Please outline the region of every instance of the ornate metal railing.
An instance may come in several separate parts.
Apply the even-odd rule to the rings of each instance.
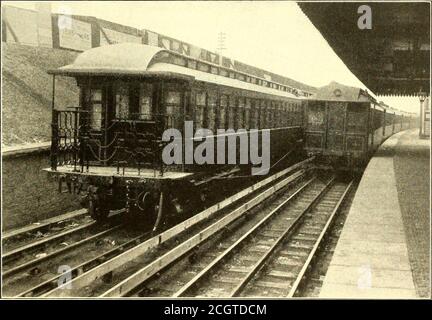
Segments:
[[[56,170],[58,165],[73,165],[76,170],[78,166],[82,161],[80,151],[80,147],[81,145],[79,137],[80,125],[79,127],[80,119],[80,111],[76,110],[61,111],[53,110],[52,119],[52,133],[51,156],[51,169]]]
[[[66,165],[73,166],[73,170],[83,172],[88,170],[90,166],[117,166],[117,173],[124,173],[126,167],[134,167],[139,171],[143,168],[151,168],[163,172],[164,166],[161,158],[162,150],[166,143],[161,140],[163,130],[179,124],[179,116],[170,116],[158,114],[149,115],[141,114],[131,114],[126,118],[114,119],[106,123],[96,117],[92,113],[75,108],[74,110],[60,111],[54,109],[52,125],[51,170],[56,170],[57,166]]]

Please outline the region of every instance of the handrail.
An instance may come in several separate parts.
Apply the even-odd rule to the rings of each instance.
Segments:
[[[152,163],[155,170],[160,168],[158,155],[163,144],[156,138],[162,133],[163,125],[153,125],[154,122],[163,124],[170,119],[177,118],[166,115],[153,114],[155,120],[151,122],[141,119],[114,119],[108,127],[101,126],[100,130],[95,129],[91,121],[92,112],[75,107],[69,107],[68,110],[54,110],[52,124],[51,163],[52,170],[56,170],[58,165],[74,165],[74,170],[84,172],[84,167],[88,168],[90,162],[96,165],[106,165],[110,162],[114,165],[126,167],[139,167],[144,163]],[[141,118],[143,114],[139,114],[138,118]],[[145,126],[150,123],[151,127]]]

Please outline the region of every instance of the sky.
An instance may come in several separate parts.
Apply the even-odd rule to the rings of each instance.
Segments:
[[[52,11],[91,16],[141,29],[149,29],[212,51],[216,51],[218,35],[221,31],[226,34],[225,48],[221,53],[226,56],[240,61],[317,87],[325,85],[332,81],[367,89],[348,69],[300,9],[295,2],[283,1],[204,1],[200,2],[186,1],[120,1],[85,1],[81,2],[63,1],[61,2],[52,2]],[[403,110],[417,112],[419,104],[418,98],[376,97],[392,106]],[[6,4],[33,9],[35,4],[31,2],[6,2]]]

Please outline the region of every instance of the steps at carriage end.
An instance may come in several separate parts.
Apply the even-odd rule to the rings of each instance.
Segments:
[[[427,287],[429,270],[423,261],[429,261],[430,254],[428,233],[430,224],[427,201],[429,196],[429,143],[419,139],[418,129],[410,129],[394,135],[384,142],[369,163],[361,180],[334,253],[320,292],[320,297],[331,298],[414,298],[424,296],[423,287]],[[416,209],[416,213],[412,212],[413,203],[419,201],[424,204]],[[418,219],[422,220],[422,225],[418,225]],[[419,250],[417,246],[424,249]]]

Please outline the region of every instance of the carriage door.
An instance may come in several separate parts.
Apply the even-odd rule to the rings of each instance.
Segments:
[[[345,125],[346,107],[346,103],[342,102],[328,102],[328,115],[327,130],[326,145],[326,149],[331,152],[336,152],[336,153],[344,151],[344,131]]]
[[[326,122],[325,115],[325,102],[321,101],[310,101],[307,106],[307,115],[306,138],[306,145],[307,149],[312,150],[322,150],[325,145]],[[292,120],[291,121],[291,125],[293,125]]]
[[[96,87],[92,86],[88,91],[87,89],[82,98],[85,99],[86,111],[86,132],[88,137],[85,150],[84,161],[97,162],[103,161],[104,156],[102,147],[100,146],[104,144],[105,124],[106,98],[105,89],[102,85]]]

